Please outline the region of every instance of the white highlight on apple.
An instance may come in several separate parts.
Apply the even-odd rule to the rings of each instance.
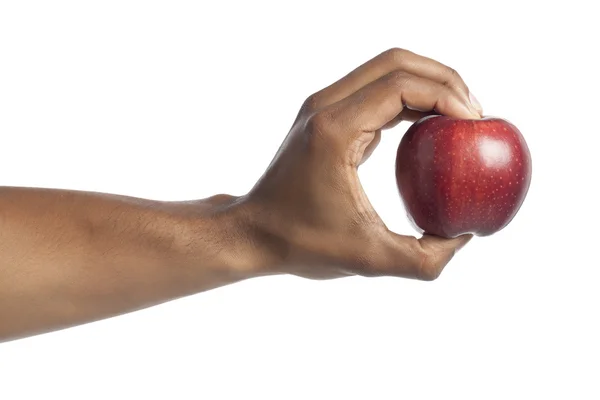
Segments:
[[[479,149],[480,155],[486,166],[494,168],[497,167],[501,167],[510,162],[511,154],[511,150],[507,144],[499,140],[492,139],[486,136],[479,141]]]

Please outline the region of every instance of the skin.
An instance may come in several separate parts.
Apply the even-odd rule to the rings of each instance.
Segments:
[[[381,132],[403,120],[413,121],[430,112],[466,119],[478,119],[482,113],[479,105],[471,101],[467,86],[454,70],[435,61],[401,49],[391,49],[362,65],[335,83],[312,95],[305,101],[289,133],[268,169],[250,192],[242,196],[219,195],[199,201],[164,202],[90,192],[8,187],[0,188],[0,342],[65,328],[129,312],[246,279],[273,274],[290,274],[313,279],[327,279],[354,275],[371,276],[392,276],[429,280],[436,279],[458,249],[470,241],[470,235],[449,239],[426,235],[419,239],[390,232],[371,205],[359,182],[357,169],[370,155],[380,141]]]

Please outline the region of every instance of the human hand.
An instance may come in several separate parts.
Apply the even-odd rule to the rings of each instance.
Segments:
[[[132,311],[255,276],[282,273],[320,279],[356,275],[373,276],[390,275],[428,280],[435,279],[457,250],[469,240],[469,235],[447,240],[429,235],[419,239],[390,232],[371,206],[359,182],[357,169],[368,157],[379,142],[381,131],[404,119],[413,120],[432,110],[457,118],[479,118],[478,111],[470,104],[468,88],[456,73],[439,63],[403,50],[391,50],[375,58],[332,85],[309,97],[303,106],[289,134],[265,174],[246,196],[217,195],[204,200],[165,202],[98,193],[46,189],[3,187],[0,193],[0,207],[3,211],[0,247],[0,341],[13,339],[64,328]]]
[[[466,119],[480,118],[481,108],[459,75],[447,66],[405,50],[391,49],[374,58],[335,83],[312,95],[305,101],[291,130],[266,172],[243,201],[250,206],[254,226],[274,263],[268,266],[276,272],[289,273],[310,278],[323,279],[353,275],[374,276],[394,276],[430,280],[436,279],[457,250],[471,240],[471,234],[449,239],[426,235],[419,239],[390,232],[372,207],[359,181],[357,169],[371,154],[380,140],[381,131],[393,126],[402,120],[415,120],[430,112]]]

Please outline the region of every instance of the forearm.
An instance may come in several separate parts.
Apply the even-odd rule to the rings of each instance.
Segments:
[[[95,193],[42,189],[0,188],[0,341],[51,331],[124,313],[254,276],[265,262],[245,218],[239,216],[238,199],[224,196],[193,202],[161,202]]]

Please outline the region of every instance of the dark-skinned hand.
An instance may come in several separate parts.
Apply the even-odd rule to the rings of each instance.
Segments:
[[[481,118],[481,108],[457,72],[441,63],[403,49],[390,49],[362,65],[338,81],[314,94],[306,99],[290,132],[264,175],[244,200],[252,211],[248,212],[263,237],[277,268],[283,273],[290,273],[310,278],[323,279],[353,275],[374,276],[394,276],[430,280],[436,279],[455,253],[471,239],[470,235],[447,239],[426,235],[419,239],[390,232],[372,207],[359,181],[357,169],[371,154],[380,141],[381,132],[404,120],[414,121],[428,113],[436,113],[464,119]]]

